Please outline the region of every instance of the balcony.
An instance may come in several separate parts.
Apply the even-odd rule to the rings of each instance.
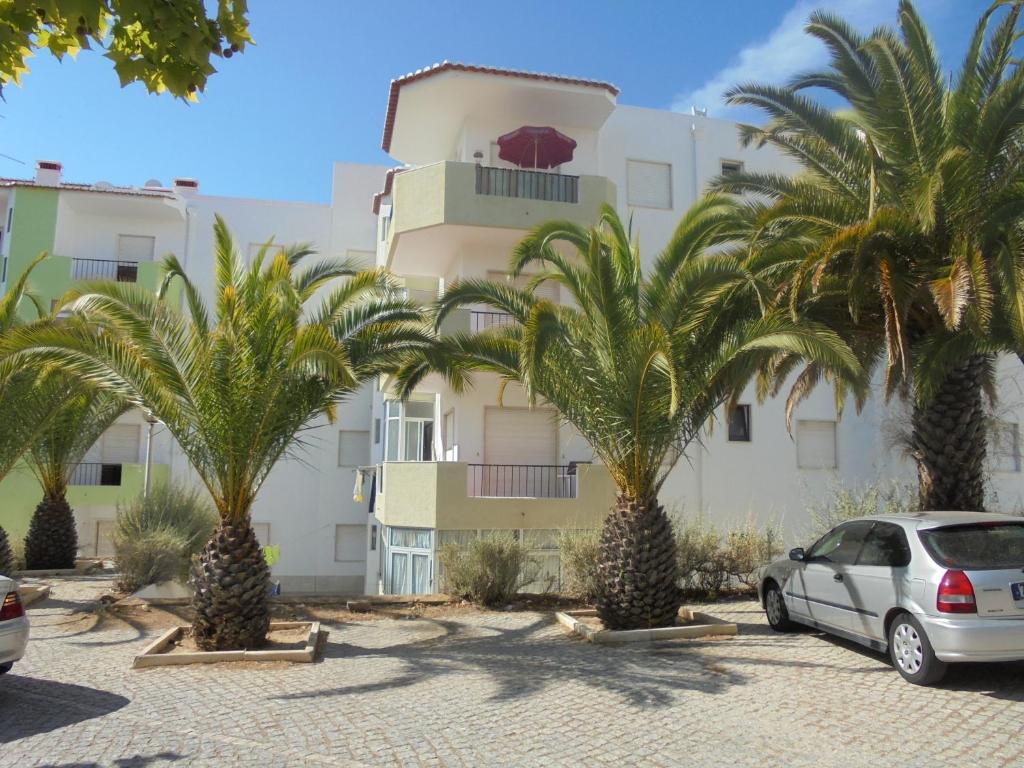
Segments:
[[[514,169],[500,169],[448,161],[406,170],[394,175],[391,217],[384,221],[387,265],[398,273],[444,276],[453,254],[466,247],[484,246],[502,252],[502,261],[507,260],[507,251],[530,229],[550,219],[568,220],[586,226],[594,223],[603,204],[616,202],[616,187],[608,178],[597,176],[572,176]]]
[[[375,513],[384,525],[448,530],[518,528],[598,528],[614,502],[615,490],[611,478],[603,466],[587,464],[556,466],[520,465],[474,465],[458,462],[386,462],[378,468],[379,485]]]
[[[139,263],[135,261],[109,260],[100,259],[72,258],[72,280],[111,280],[119,282],[138,282]]]
[[[69,482],[69,486],[120,486],[122,482],[122,465],[106,463],[80,463],[75,467]]]
[[[476,193],[480,195],[488,195],[575,204],[579,202],[579,177],[545,172],[476,166]]]

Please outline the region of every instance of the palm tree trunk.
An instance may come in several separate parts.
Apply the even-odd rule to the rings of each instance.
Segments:
[[[25,541],[25,567],[29,570],[58,569],[74,569],[77,552],[77,533],[73,511],[66,499],[64,489],[46,493],[35,509]]]
[[[270,572],[249,520],[236,523],[220,523],[193,565],[191,583],[193,590],[192,606],[195,612],[193,623],[193,636],[197,646],[204,650],[226,650],[258,648],[265,643],[270,621],[268,598]]]
[[[602,534],[598,580],[599,590],[595,603],[599,616],[607,629],[632,629],[670,626],[675,623],[681,599],[677,576],[676,547],[671,524],[663,508],[653,498],[645,502],[619,494],[615,507],[605,520]]]
[[[982,397],[982,385],[986,360],[984,356],[973,356],[950,372],[933,399],[924,406],[915,403],[912,419],[913,431],[911,438],[912,453],[917,463],[919,483],[919,499],[922,510],[969,510],[984,511],[985,481],[985,461],[987,449],[986,420]]]
[[[0,528],[0,575],[10,575],[14,568],[14,560],[13,553],[11,549],[8,535],[1,525]]]

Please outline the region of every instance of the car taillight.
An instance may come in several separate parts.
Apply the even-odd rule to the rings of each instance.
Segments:
[[[24,608],[17,591],[7,593],[0,608],[0,621],[10,620],[24,616]]]
[[[975,595],[973,587],[965,572],[957,570],[950,570],[945,573],[939,585],[937,593],[937,608],[939,612],[950,613],[977,613]]]

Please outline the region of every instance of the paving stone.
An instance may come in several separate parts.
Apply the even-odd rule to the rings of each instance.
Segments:
[[[103,576],[54,581],[53,598],[29,609],[33,627],[28,654],[0,684],[0,766],[127,768],[147,766],[544,766],[865,766],[1024,765],[1024,745],[1017,734],[1024,715],[1024,664],[954,666],[942,688],[925,689],[904,684],[882,656],[818,633],[773,634],[753,601],[717,605],[712,612],[741,626],[738,638],[599,647],[569,637],[548,615],[537,613],[481,613],[434,620],[373,620],[331,625],[323,662],[306,665],[211,665],[130,670],[131,658],[156,635],[113,618],[92,625],[72,618],[110,587]]]

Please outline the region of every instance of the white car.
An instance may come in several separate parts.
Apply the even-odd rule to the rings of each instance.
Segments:
[[[0,675],[10,671],[13,663],[21,659],[24,654],[29,634],[29,623],[15,581],[0,575]]]

